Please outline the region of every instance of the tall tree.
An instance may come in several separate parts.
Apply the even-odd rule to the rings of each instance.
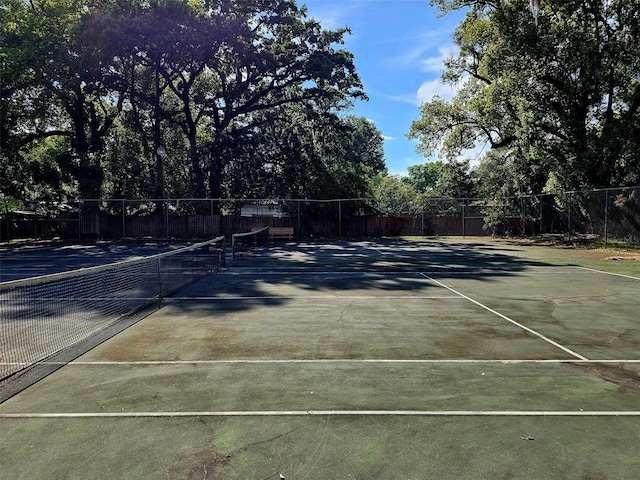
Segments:
[[[15,152],[35,141],[56,136],[66,139],[70,147],[57,158],[61,168],[72,173],[77,182],[80,195],[86,198],[94,198],[100,196],[103,177],[100,155],[107,135],[122,106],[122,98],[105,83],[106,70],[110,67],[102,63],[102,55],[86,37],[79,27],[86,10],[85,2],[78,0],[32,0],[28,2],[9,2],[4,10],[3,35],[4,39],[3,56],[13,69],[22,68],[22,73],[9,78],[15,82],[8,87],[11,92],[8,102],[16,102],[28,108],[20,114],[20,121],[12,125],[13,129],[7,133]]]
[[[350,115],[318,132],[314,140],[314,145],[322,167],[321,174],[315,184],[316,189],[315,198],[357,198],[368,197],[372,192],[371,180],[374,176],[386,173],[386,167],[384,162],[383,139],[381,133],[372,122],[365,118]]]
[[[151,95],[139,90],[130,91],[138,101],[154,102],[155,115],[180,126],[188,142],[194,196],[220,196],[225,155],[220,155],[228,146],[228,140],[260,127],[261,113],[288,104],[313,104],[329,102],[333,108],[344,108],[354,98],[366,98],[349,52],[333,47],[342,42],[347,30],[326,31],[314,20],[306,18],[306,10],[298,8],[294,0],[221,0],[198,2],[154,2],[149,9],[123,19],[114,15],[93,21],[94,28],[104,31],[104,24],[126,24],[124,37],[132,59],[159,75]],[[165,94],[155,95],[161,88]]]
[[[212,70],[216,84],[223,86],[213,100],[211,129],[216,142],[225,131],[233,130],[236,135],[260,127],[262,121],[261,112],[292,104],[308,105],[313,109],[340,109],[350,105],[351,99],[366,98],[350,52],[335,48],[335,44],[341,44],[348,29],[340,29],[333,31],[324,30],[318,22],[306,17],[306,8],[298,8],[295,1],[286,0],[274,1],[262,0],[240,1],[220,1],[208,3],[218,15],[241,22],[237,27],[241,33],[219,59],[219,63]],[[224,166],[214,158],[209,158],[209,191],[213,195],[219,192],[222,170]]]
[[[262,112],[263,121],[260,128],[235,139],[228,153],[234,156],[226,161],[227,167],[225,171],[225,193],[233,198],[244,192],[253,198],[346,198],[371,196],[371,178],[385,171],[382,133],[366,118],[352,116],[320,115],[315,110],[292,104]]]
[[[445,155],[454,158],[464,149],[483,141],[510,161],[528,182],[524,190],[540,191],[551,175],[559,179],[565,188],[596,187],[640,182],[640,161],[635,154],[639,134],[640,84],[640,6],[634,0],[542,0],[536,21],[530,13],[528,0],[431,0],[442,13],[461,8],[468,8],[466,18],[456,30],[454,40],[459,47],[459,54],[447,61],[443,79],[463,85],[451,103],[437,98],[421,106],[421,118],[413,123],[409,136],[419,140],[422,151],[428,152],[441,147]]]

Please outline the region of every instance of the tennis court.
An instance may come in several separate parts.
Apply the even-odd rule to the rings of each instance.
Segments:
[[[278,243],[243,256],[175,293],[139,321],[0,405],[0,478],[297,479],[636,479],[640,463],[640,262],[607,255],[585,257],[579,252],[486,240],[378,240],[367,241]]]

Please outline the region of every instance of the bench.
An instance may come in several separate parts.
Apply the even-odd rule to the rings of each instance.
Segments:
[[[285,239],[292,240],[294,232],[294,227],[269,227],[269,239]],[[257,231],[262,229],[258,227],[256,228],[252,228],[252,231]]]

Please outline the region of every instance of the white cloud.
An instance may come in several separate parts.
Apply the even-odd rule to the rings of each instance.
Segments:
[[[421,59],[426,52],[432,48],[427,44],[422,43],[416,46],[405,52],[401,55],[395,57],[388,60],[388,64],[393,66],[408,67],[414,67],[418,64],[421,63]]]
[[[469,159],[471,167],[477,167],[480,163],[482,159],[489,149],[488,144],[484,142],[476,142],[474,149],[469,149],[464,152],[460,158],[463,159]]]
[[[354,16],[357,16],[358,12],[366,6],[363,2],[341,2],[328,1],[324,2],[315,2],[308,6],[308,18],[314,18],[319,21],[324,29],[332,30],[345,27]],[[307,4],[304,0],[298,4]]]
[[[411,66],[417,70],[430,73],[432,78],[434,73],[438,74],[438,77],[425,81],[420,85],[415,94],[409,95],[403,95],[387,96],[392,100],[402,103],[406,103],[418,106],[424,102],[431,101],[433,96],[437,95],[446,100],[451,100],[464,83],[464,79],[460,85],[453,85],[446,84],[441,81],[439,75],[445,70],[444,63],[445,59],[456,54],[456,46],[449,44],[443,45],[438,48],[438,55],[425,56],[433,49],[428,45],[423,44],[408,51],[403,55],[396,58],[394,63],[396,67],[409,67]]]
[[[388,171],[388,176],[393,177],[407,177],[408,175],[408,171],[406,170],[396,170],[392,171]]]
[[[420,106],[421,102],[417,99],[415,94],[409,94],[407,95],[385,95],[384,97],[395,102],[402,103],[410,104],[416,106]]]
[[[438,78],[423,82],[414,94],[398,95],[385,95],[385,97],[395,102],[409,104],[419,107],[422,103],[431,101],[436,95],[445,100],[450,101],[457,93],[464,84],[464,80],[461,84],[452,85],[444,83]]]
[[[442,72],[444,69],[444,61],[448,58],[455,55],[457,47],[450,45],[440,46],[438,50],[440,55],[424,58],[420,63],[423,71],[432,72]]]
[[[438,54],[433,56],[433,43],[426,41],[419,41],[417,46],[413,46],[408,50],[399,55],[388,58],[384,61],[385,66],[396,68],[409,68],[429,72],[442,72],[444,69],[444,63],[445,59],[455,54],[456,47],[450,44],[443,45],[438,48]]]
[[[446,100],[451,100],[459,89],[459,87],[445,84],[439,79],[430,80],[423,83],[417,90],[416,95],[417,103],[419,104],[430,101],[436,95]]]
[[[382,139],[385,141],[395,140],[395,137],[385,135],[381,135]]]

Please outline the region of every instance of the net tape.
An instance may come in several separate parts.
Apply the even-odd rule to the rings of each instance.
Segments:
[[[250,232],[238,233],[232,235],[232,255],[234,260],[244,253],[251,251],[251,250],[265,245],[269,239],[269,227],[267,226]]]

